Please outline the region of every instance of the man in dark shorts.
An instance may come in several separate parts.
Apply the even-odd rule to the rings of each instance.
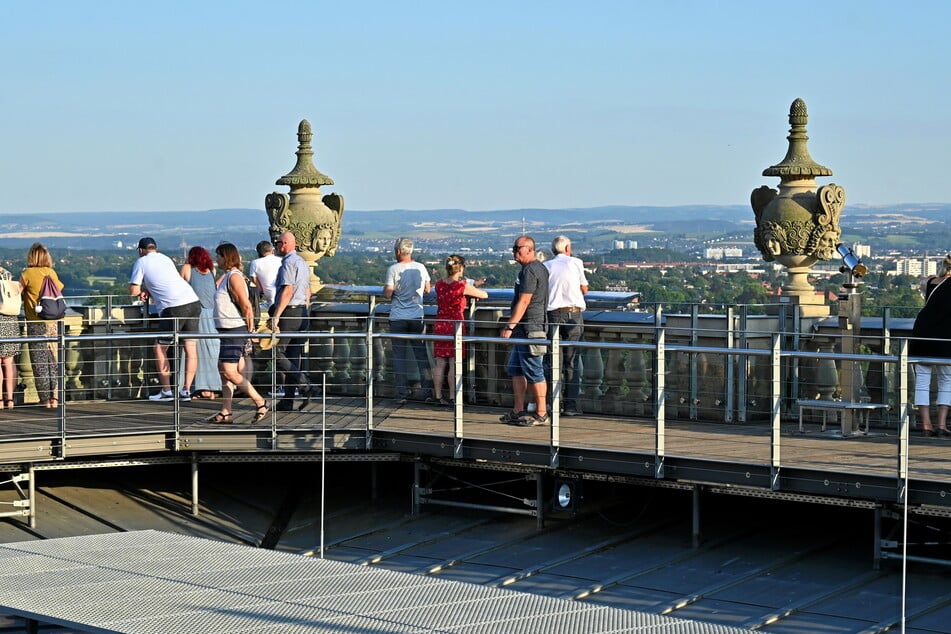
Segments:
[[[549,271],[536,257],[534,240],[529,236],[519,236],[512,247],[514,258],[522,267],[515,285],[515,291],[508,322],[500,335],[504,338],[546,338],[546,310],[548,301]],[[502,421],[511,424],[525,426],[535,426],[549,424],[549,415],[547,409],[547,383],[543,366],[544,346],[538,355],[534,345],[512,345],[506,369],[512,380],[514,399],[513,411],[501,416]],[[525,392],[529,391],[536,405],[536,412],[525,411]]]
[[[173,333],[177,326],[179,333],[198,333],[201,304],[199,299],[189,283],[181,277],[173,261],[165,255],[157,252],[155,240],[146,236],[138,242],[139,259],[135,263],[130,279],[130,294],[147,303],[150,298],[157,306],[161,320],[160,329],[163,333]],[[155,358],[161,389],[159,393],[149,396],[152,401],[170,400],[174,398],[170,380],[170,366],[168,356],[168,348],[173,342],[171,335],[163,335],[155,344]],[[180,400],[190,401],[192,384],[198,368],[197,349],[197,339],[185,339],[183,343],[185,360],[184,382],[179,391]]]

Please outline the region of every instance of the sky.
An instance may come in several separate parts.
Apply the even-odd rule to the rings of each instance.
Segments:
[[[786,156],[789,104],[801,97],[809,108],[809,151],[835,174],[818,182],[843,185],[848,203],[871,205],[951,201],[945,177],[951,129],[949,1],[834,0],[815,4],[736,0],[358,1],[49,0],[23,3],[11,0],[0,5],[0,213],[90,211],[171,211],[263,207],[265,197],[294,165],[299,121],[312,122],[316,167],[332,178],[350,210],[568,208],[610,205],[747,205],[752,188],[779,183],[761,172]]]

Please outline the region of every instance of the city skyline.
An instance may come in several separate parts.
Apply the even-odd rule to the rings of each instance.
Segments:
[[[932,72],[951,49],[943,32],[951,5],[927,0],[900,7],[886,2],[844,0],[798,16],[787,7],[741,0],[722,5],[690,0],[663,4],[639,2],[414,3],[410,6],[377,2],[336,4],[281,1],[270,3],[75,3],[56,1],[6,6],[5,17],[19,27],[0,42],[5,88],[0,120],[2,191],[0,213],[113,210],[160,211],[261,207],[275,180],[293,168],[298,121],[310,120],[317,167],[334,179],[350,210],[559,208],[628,205],[746,204],[752,188],[779,182],[760,173],[785,156],[789,104],[799,96],[808,104],[811,155],[835,173],[828,181],[844,185],[851,205],[948,201],[940,157],[951,127],[947,119],[948,89]]]

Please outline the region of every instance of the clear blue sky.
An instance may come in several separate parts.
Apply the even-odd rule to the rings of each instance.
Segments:
[[[276,179],[293,168],[297,124],[305,117],[314,125],[316,161],[354,210],[459,208],[472,210],[620,205],[747,204],[751,188],[779,181],[759,174],[785,155],[788,105],[799,96],[809,105],[810,154],[836,174],[828,180],[845,186],[849,203],[948,202],[946,149],[951,141],[949,81],[951,1],[834,1],[813,4],[752,1],[460,1],[364,2],[50,0],[0,3],[0,212],[261,208]]]

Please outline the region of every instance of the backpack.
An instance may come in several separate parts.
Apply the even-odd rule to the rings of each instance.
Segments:
[[[50,275],[46,275],[40,288],[39,300],[35,309],[37,314],[41,319],[48,320],[58,320],[65,316],[67,309],[66,302],[58,286]]]
[[[0,315],[17,316],[21,313],[22,302],[19,282],[13,280],[10,273],[4,269],[0,268]]]

